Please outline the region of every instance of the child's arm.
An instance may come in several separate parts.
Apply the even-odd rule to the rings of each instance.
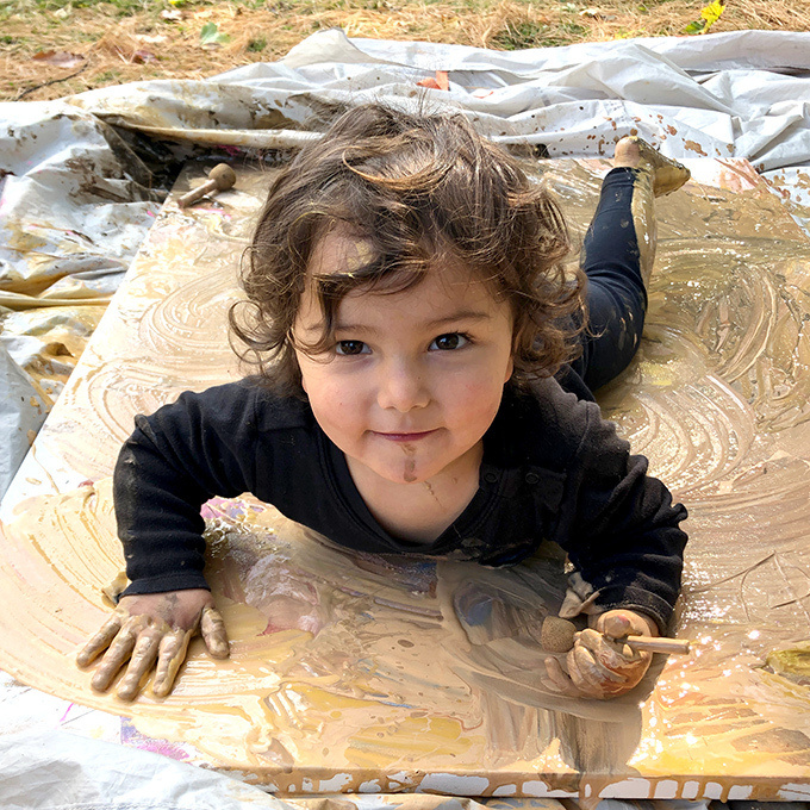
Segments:
[[[255,459],[233,448],[255,447],[256,421],[253,395],[245,387],[224,386],[199,395],[183,395],[177,404],[164,407],[150,417],[136,417],[136,429],[122,449],[114,475],[116,516],[130,583],[111,617],[86,645],[77,658],[80,667],[89,664],[107,650],[91,682],[94,689],[106,691],[121,668],[130,662],[116,692],[123,700],[135,699],[152,668],[156,668],[153,692],[160,697],[170,692],[190,639],[199,629],[210,653],[217,658],[228,657],[227,634],[204,577],[204,523],[199,509],[213,495],[232,497],[255,487]]]
[[[630,610],[612,610],[590,617],[590,627],[576,635],[573,648],[567,654],[564,669],[556,658],[548,658],[545,662],[548,679],[552,688],[570,696],[602,699],[616,697],[634,688],[644,676],[652,660],[652,653],[635,651],[620,640],[630,635],[658,636],[659,632],[656,622],[650,618]]]
[[[564,547],[583,584],[582,607],[598,615],[591,629],[583,632],[567,658],[568,678],[556,662],[550,664],[554,684],[572,694],[609,697],[627,692],[641,680],[649,665],[650,653],[638,654],[608,639],[632,635],[666,635],[680,587],[686,534],[679,528],[687,510],[673,502],[671,494],[661,482],[647,474],[647,459],[630,453],[629,444],[618,436],[614,424],[603,420],[597,406],[560,392],[554,381],[536,384],[542,422],[549,435],[559,435],[559,443],[549,444],[550,467],[565,471],[558,498],[546,512],[550,517],[544,527],[546,537]],[[629,626],[620,619],[616,625],[616,615],[627,618]]]
[[[592,589],[594,609],[601,613],[618,609],[633,611],[652,621],[660,634],[665,634],[679,593],[686,535],[678,526],[686,517],[685,507],[673,503],[671,492],[658,480],[648,475],[647,458],[629,453],[629,444],[617,435],[615,425],[602,419],[596,405],[580,402],[577,407],[585,410],[585,426],[575,457],[569,467],[560,509],[549,536],[563,547],[582,579]]]

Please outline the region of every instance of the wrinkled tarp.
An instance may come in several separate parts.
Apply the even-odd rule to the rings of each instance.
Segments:
[[[106,742],[76,737],[66,732],[55,732],[47,735],[24,734],[0,737],[0,761],[2,765],[0,784],[0,806],[7,810],[141,810],[240,810],[245,807],[268,810],[294,810],[291,805],[268,795],[258,788],[153,753],[125,748]]]
[[[31,379],[11,356],[4,345],[0,342],[0,391],[4,392],[4,396],[0,397],[0,431],[6,451],[0,454],[0,480],[10,481],[25,456],[45,418],[50,402],[46,401]]]
[[[263,150],[289,149],[315,137],[333,112],[369,100],[427,101],[431,105],[449,104],[466,112],[483,132],[498,141],[542,144],[552,158],[609,155],[615,138],[633,130],[673,157],[747,157],[781,190],[799,222],[808,223],[810,145],[810,33],[746,32],[690,38],[637,39],[504,53],[451,45],[353,39],[334,29],[308,38],[277,63],[249,65],[203,81],[155,81],[106,88],[54,101],[0,103],[0,446],[9,449],[0,468],[0,494],[85,343],[149,228],[181,162],[201,154],[237,157]],[[28,745],[0,734],[0,789],[22,791],[2,794],[3,807],[232,807],[241,788],[214,786],[214,775],[190,769],[175,777],[167,772],[180,763],[140,761],[144,752],[112,746],[100,755],[88,739],[58,733],[46,723],[48,733]],[[449,71],[448,92],[418,89],[416,84],[439,70]],[[249,801],[280,810],[283,803],[262,795]],[[37,790],[26,793],[23,784],[36,778]],[[76,764],[85,750],[91,755],[86,764]]]

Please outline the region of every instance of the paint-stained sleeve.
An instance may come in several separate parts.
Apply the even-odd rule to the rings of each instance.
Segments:
[[[662,632],[666,632],[680,590],[684,547],[688,538],[678,525],[687,517],[686,508],[673,502],[672,495],[662,482],[648,475],[648,463],[646,457],[629,454],[629,444],[618,436],[613,424],[602,419],[597,405],[580,402],[575,410],[579,412],[577,421],[584,427],[569,465],[561,507],[553,528],[553,539],[565,548],[572,562],[599,594],[596,604],[603,609],[626,608],[641,612],[654,618]]]
[[[232,497],[255,488],[255,454],[243,452],[257,445],[256,397],[247,387],[236,384],[211,389],[201,394],[185,393],[173,404],[162,407],[151,416],[136,416],[136,429],[121,449],[114,474],[115,506],[119,536],[123,544],[130,584],[125,594],[146,593],[208,587],[203,574],[204,561],[203,520],[200,513],[201,505],[212,496]]]

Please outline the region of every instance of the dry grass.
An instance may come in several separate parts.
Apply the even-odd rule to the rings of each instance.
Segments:
[[[203,78],[249,62],[274,61],[314,31],[338,26],[350,36],[454,43],[499,49],[551,46],[641,36],[680,35],[689,23],[698,19],[705,0],[501,0],[444,0],[414,3],[403,0],[265,0],[248,0],[242,3],[205,0],[178,0],[176,8],[167,0],[116,0],[108,3],[80,0],[74,5],[48,0],[0,0],[0,100],[43,100],[113,84],[161,78]],[[810,31],[810,4],[803,0],[727,0],[726,11],[712,29],[713,33],[750,29]],[[201,34],[208,23],[229,39],[218,44],[202,45]],[[41,56],[51,53],[76,55],[71,65],[61,66]]]

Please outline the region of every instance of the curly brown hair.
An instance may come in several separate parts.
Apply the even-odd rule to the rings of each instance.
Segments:
[[[584,274],[566,275],[561,263],[570,250],[568,232],[558,206],[543,185],[529,180],[514,158],[478,133],[460,112],[408,112],[381,104],[366,104],[342,114],[319,141],[305,146],[274,180],[257,225],[241,280],[248,299],[233,304],[229,318],[233,333],[243,342],[240,357],[257,364],[263,380],[281,393],[304,396],[292,332],[305,286],[313,247],[325,232],[336,227],[346,228],[369,246],[366,264],[349,272],[323,274],[313,279],[324,317],[322,339],[303,350],[317,352],[329,346],[338,305],[347,293],[360,288],[391,294],[418,285],[430,269],[449,259],[462,263],[490,285],[494,295],[509,303],[514,317],[513,380],[520,385],[533,377],[552,375],[578,353],[574,313],[581,310]]]

